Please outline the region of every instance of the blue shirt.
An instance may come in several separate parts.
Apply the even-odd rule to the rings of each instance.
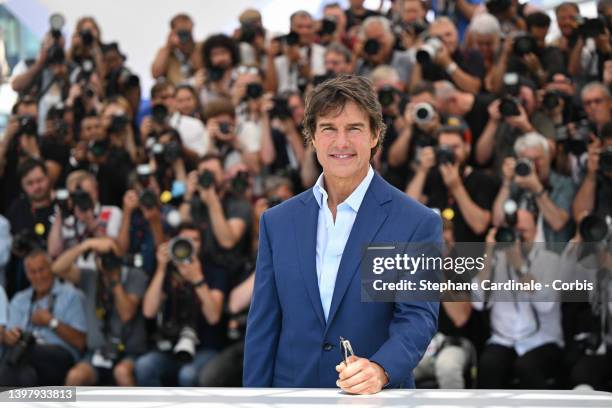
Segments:
[[[32,308],[30,307],[32,299],[33,290],[31,287],[16,293],[10,303],[7,330],[18,327],[23,331],[32,331],[40,344],[62,345],[69,350],[75,359],[78,359],[79,354],[78,350],[64,340],[59,337],[56,332],[47,326],[31,325],[29,313],[41,308],[48,308],[51,297],[54,296],[53,310],[51,314],[60,322],[86,334],[87,328],[82,295],[69,283],[63,283],[55,279],[51,292],[52,296],[48,295],[42,298],[35,300]]]
[[[319,206],[316,249],[316,267],[320,297],[326,321],[328,317],[333,295],[337,273],[345,246],[347,242],[357,214],[364,197],[374,175],[371,165],[366,176],[348,198],[337,206],[335,224],[332,213],[328,205],[328,195],[324,186],[324,174],[320,175],[313,189],[313,193]]]

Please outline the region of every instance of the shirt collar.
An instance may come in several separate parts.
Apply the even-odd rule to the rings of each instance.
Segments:
[[[343,203],[345,203],[357,213],[374,175],[373,167],[370,164],[367,174],[357,187]],[[327,202],[328,194],[324,186],[324,175],[322,173],[317,180],[312,190],[316,200],[320,208],[323,208],[323,204]]]

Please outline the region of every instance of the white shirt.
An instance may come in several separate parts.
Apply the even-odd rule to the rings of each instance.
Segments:
[[[288,59],[284,54],[275,58],[275,67],[277,75],[278,85],[277,92],[292,91],[298,90],[298,70],[296,65],[293,70]],[[324,62],[325,48],[319,44],[312,44],[311,48],[310,63],[311,75],[321,75],[325,74],[325,67]],[[307,55],[307,47],[302,47],[300,50],[300,55],[305,59]]]
[[[206,154],[209,148],[209,137],[202,122],[195,118],[188,116],[182,115],[176,111],[169,119],[169,125],[176,129],[179,132],[183,145],[189,149],[197,153],[200,157]]]
[[[374,175],[371,165],[366,176],[348,198],[337,206],[335,223],[328,205],[328,194],[325,189],[323,173],[320,175],[313,189],[313,193],[320,208],[318,216],[316,251],[316,268],[320,295],[326,321],[328,318],[338,270],[344,249],[347,242],[357,214],[364,197]]]
[[[561,310],[559,301],[554,301],[555,295],[551,289],[543,289],[532,294],[522,291],[515,301],[509,301],[509,294],[504,292],[498,295],[505,301],[490,302],[491,312],[490,316],[492,335],[487,342],[513,348],[520,357],[531,350],[548,343],[555,343],[562,347],[564,343],[561,325]],[[560,256],[545,249],[544,245],[536,243],[534,247],[528,256],[530,263],[530,272],[540,282],[551,282],[555,279],[564,279],[559,275],[560,267]],[[496,251],[491,280],[493,282],[504,282],[508,280],[518,280],[507,260],[504,251]],[[478,302],[473,304],[476,310],[482,309],[482,303]]]

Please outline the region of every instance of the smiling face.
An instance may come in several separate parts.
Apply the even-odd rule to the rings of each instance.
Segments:
[[[352,101],[348,101],[340,110],[333,110],[324,115],[318,116],[315,130],[312,141],[315,148],[318,160],[321,165],[326,176],[330,178],[348,180],[355,179],[361,179],[367,174],[372,149],[377,145],[378,135],[373,135],[367,114]]]

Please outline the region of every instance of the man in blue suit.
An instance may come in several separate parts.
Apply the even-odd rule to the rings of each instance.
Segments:
[[[247,323],[243,385],[249,387],[338,387],[351,394],[373,394],[386,387],[414,387],[412,373],[437,329],[438,302],[361,303],[361,283],[358,271],[364,246],[373,242],[442,242],[441,219],[436,213],[409,198],[389,184],[373,171],[369,162],[381,144],[385,131],[380,104],[369,80],[358,76],[341,76],[318,85],[307,101],[304,125],[307,142],[313,144],[323,172],[314,187],[264,213],[260,222],[260,237],[253,299]],[[342,361],[338,342],[340,335],[350,340],[356,355],[346,364]]]

